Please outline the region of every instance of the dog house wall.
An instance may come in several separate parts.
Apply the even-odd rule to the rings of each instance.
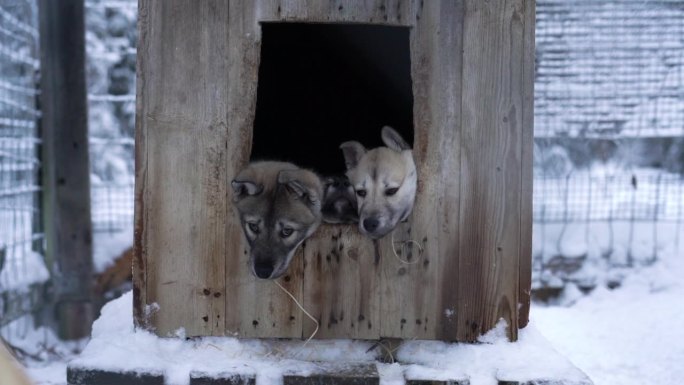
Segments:
[[[279,280],[321,324],[316,338],[376,339],[384,337],[472,341],[504,318],[512,340],[527,321],[530,285],[534,34],[534,2],[530,0],[496,1],[366,1],[272,0],[236,1],[144,0],[139,2],[139,30],[136,150],[134,309],[136,325],[154,330],[158,335],[171,335],[182,327],[186,336],[223,335],[246,337],[307,338],[316,327],[274,282],[257,280],[248,273],[246,247],[238,219],[230,202],[229,182],[249,160],[255,109],[262,22],[360,23],[409,27],[414,108],[414,155],[420,177],[414,215],[394,233],[395,246],[410,240],[413,256],[409,265],[394,257],[392,237],[385,237],[376,244],[361,236],[354,226],[323,226],[299,249],[286,276]],[[399,257],[408,258],[406,248]]]

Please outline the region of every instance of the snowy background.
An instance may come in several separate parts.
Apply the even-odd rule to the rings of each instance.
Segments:
[[[684,153],[684,0],[647,1],[538,0],[537,5],[535,100],[533,287],[539,299],[532,308],[531,325],[520,349],[535,349],[544,337],[598,384],[654,384],[679,383],[684,376],[684,296]],[[0,0],[0,335],[17,347],[31,369],[31,375],[43,383],[64,384],[65,362],[73,358],[88,360],[88,355],[77,356],[88,341],[58,342],[50,328],[36,327],[51,277],[44,262],[39,207],[39,142],[36,121],[41,115],[35,103],[39,73],[36,0]],[[137,6],[136,1],[86,0],[86,37],[91,159],[92,210],[96,271],[102,271],[132,243],[136,30]],[[110,306],[122,311],[105,313],[90,350],[118,335],[123,342],[153,337],[130,332],[130,296],[125,296]],[[430,356],[426,347],[414,344],[410,355],[423,354],[438,368],[464,372],[457,360],[474,357],[454,346],[441,347],[439,357]],[[273,358],[270,348],[226,340],[219,347],[228,356],[247,351],[249,359]],[[152,341],[149,356],[198,348]],[[470,374],[473,379],[492,369],[483,364]],[[492,338],[500,352],[505,342]],[[391,374],[392,366],[382,369]]]

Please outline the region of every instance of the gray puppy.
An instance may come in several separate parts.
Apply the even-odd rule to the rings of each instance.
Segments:
[[[293,164],[284,162],[264,161],[251,163],[247,168],[240,172],[232,182],[234,204],[239,214],[242,227],[250,249],[249,265],[252,272],[256,277],[264,279],[276,279],[285,273],[299,245],[314,233],[322,221],[321,207],[323,194],[323,188],[318,176],[312,172],[298,167]]]

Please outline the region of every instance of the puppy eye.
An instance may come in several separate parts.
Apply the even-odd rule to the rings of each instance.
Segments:
[[[284,238],[288,237],[293,233],[293,229],[289,227],[285,227],[281,230],[280,234],[282,238]]]
[[[390,188],[386,190],[385,191],[385,195],[388,196],[392,196],[396,194],[398,190],[398,188]]]
[[[360,197],[365,197],[367,192],[365,191],[367,190],[359,189],[361,190],[356,190],[356,194]]]
[[[251,231],[256,234],[260,233],[259,232],[259,227],[257,223],[248,223],[248,226]]]

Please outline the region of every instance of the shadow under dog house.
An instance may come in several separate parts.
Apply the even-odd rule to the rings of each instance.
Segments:
[[[250,160],[255,143],[267,157],[270,143],[296,139],[274,149],[304,145],[294,152],[316,154],[308,163],[315,165],[326,154],[343,165],[338,136],[350,134],[345,140],[357,140],[344,127],[375,127],[367,137],[378,141],[382,124],[396,125],[412,144],[419,177],[415,208],[409,221],[375,244],[351,225],[323,225],[298,251],[286,275],[278,280],[321,324],[315,338],[474,340],[504,318],[512,341],[527,323],[530,298],[532,207],[532,159],[535,1],[529,0],[492,1],[474,0],[308,0],[163,0],[140,0],[137,94],[134,289],[135,324],[165,337],[184,327],[186,336],[233,336],[255,338],[308,338],[317,327],[274,282],[255,279],[248,270],[246,246],[238,218],[232,207],[230,181]],[[324,50],[330,61],[300,60],[311,65],[297,76],[344,62],[350,72],[330,69],[329,81],[293,82],[298,64],[281,62],[302,54],[294,45],[307,43]],[[396,70],[379,59],[366,59],[378,50],[365,47],[378,39],[381,50],[385,27],[400,33],[392,35],[405,43],[406,59],[397,58],[397,69],[405,62],[407,76],[383,72]],[[274,104],[289,103],[290,108],[259,117],[261,80],[265,68],[293,68],[273,76],[263,95],[280,95]],[[291,32],[293,48],[265,67],[269,36],[281,36]],[[288,135],[261,133],[255,122],[279,122]],[[321,102],[305,96],[297,84],[304,84],[315,95],[321,84],[336,92],[321,93]],[[344,40],[310,41],[332,35],[344,36]],[[286,27],[321,29],[298,34]],[[329,150],[318,148],[329,137],[335,138]],[[330,126],[312,129],[330,114]],[[328,104],[338,112],[314,113]],[[408,100],[404,87],[392,88],[392,84],[409,84]],[[395,109],[394,98],[409,104]],[[376,97],[365,97],[364,86]],[[304,113],[286,113],[295,107]],[[352,134],[369,133],[365,128]]]

